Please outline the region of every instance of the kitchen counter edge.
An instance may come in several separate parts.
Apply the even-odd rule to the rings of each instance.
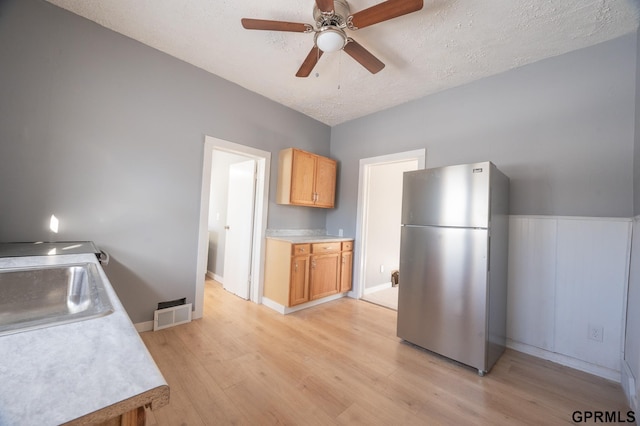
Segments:
[[[96,263],[114,311],[107,316],[6,335],[0,337],[0,359],[4,360],[0,367],[0,424],[47,425],[69,424],[76,425],[101,423],[140,407],[159,408],[169,403],[169,387],[124,309],[104,271],[93,253],[72,255],[0,258],[0,269],[87,263]]]
[[[293,244],[314,243],[339,242],[343,242],[354,241],[354,238],[346,237],[334,236],[324,235],[326,236],[310,235],[305,235],[303,236],[268,236],[265,238],[269,239],[283,241],[288,242]]]

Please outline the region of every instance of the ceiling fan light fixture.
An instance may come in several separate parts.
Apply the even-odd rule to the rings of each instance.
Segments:
[[[342,29],[334,26],[327,26],[320,29],[321,30],[315,34],[315,42],[317,47],[324,52],[333,52],[341,50],[345,45],[347,41],[346,35]]]

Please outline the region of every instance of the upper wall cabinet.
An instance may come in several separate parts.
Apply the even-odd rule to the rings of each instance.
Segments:
[[[293,148],[289,148],[279,152],[279,165],[278,184],[276,198],[277,204],[284,204],[328,208],[334,208],[337,164],[335,160]]]

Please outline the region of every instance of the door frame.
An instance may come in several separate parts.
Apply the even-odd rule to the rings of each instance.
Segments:
[[[366,233],[366,227],[368,215],[368,199],[370,191],[370,170],[371,166],[386,164],[410,160],[418,160],[418,169],[424,169],[426,164],[426,148],[373,157],[360,159],[359,166],[358,198],[357,203],[357,213],[355,243],[355,251],[358,255],[355,259],[354,272],[354,283],[353,288],[349,295],[358,299],[362,298],[364,291],[364,280],[367,254]]]
[[[208,242],[208,223],[213,151],[217,150],[229,152],[245,156],[256,160],[256,191],[254,207],[254,224],[252,241],[251,281],[250,300],[255,303],[262,304],[262,298],[264,282],[265,242],[268,211],[269,187],[271,152],[266,151],[205,135],[202,175],[200,215],[199,223],[197,261],[196,270],[195,301],[193,319],[201,318],[203,314],[204,298],[204,286],[207,264]]]

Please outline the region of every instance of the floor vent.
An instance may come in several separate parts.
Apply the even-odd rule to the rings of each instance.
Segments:
[[[153,330],[155,331],[181,324],[190,322],[192,318],[192,303],[156,310],[154,313],[154,325]]]

